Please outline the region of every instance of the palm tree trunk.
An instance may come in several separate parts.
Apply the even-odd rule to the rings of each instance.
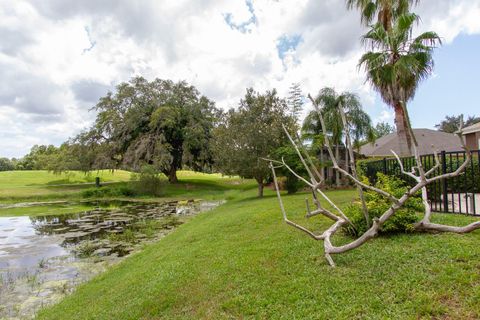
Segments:
[[[395,103],[394,107],[395,115],[395,123],[397,131],[398,140],[399,146],[399,152],[400,156],[412,156],[411,147],[411,138],[407,128],[407,121],[404,110],[401,103]]]
[[[345,148],[345,170],[348,172],[350,172],[349,167],[349,155],[347,151],[347,148]],[[345,146],[347,146],[347,142],[345,142]]]
[[[338,170],[335,170],[336,184],[337,187],[340,187],[340,174]],[[339,150],[339,144],[337,143],[336,145],[335,156],[337,162],[338,164],[340,159]]]
[[[323,145],[320,150],[320,164],[321,166],[320,173],[322,180],[325,180],[324,171],[324,156]]]

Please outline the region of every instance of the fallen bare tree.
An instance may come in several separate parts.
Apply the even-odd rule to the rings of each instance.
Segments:
[[[461,227],[438,224],[430,222],[432,214],[427,197],[427,185],[438,180],[454,177],[461,174],[471,160],[471,155],[462,138],[462,125],[458,135],[466,154],[464,161],[455,171],[435,176],[436,169],[440,167],[440,162],[436,151],[434,151],[436,164],[426,172],[423,166],[418,151],[418,144],[408,118],[407,109],[403,103],[404,111],[407,117],[407,128],[412,138],[412,151],[415,163],[411,171],[406,171],[399,156],[392,150],[393,154],[398,162],[402,173],[413,179],[416,183],[411,187],[399,198],[386,191],[375,187],[361,181],[355,168],[355,159],[349,131],[349,124],[342,106],[338,106],[343,124],[346,141],[346,146],[350,157],[349,170],[345,170],[339,166],[333,153],[331,144],[328,135],[325,135],[325,144],[333,164],[333,168],[348,178],[356,185],[362,205],[363,214],[369,229],[358,238],[344,245],[338,246],[333,245],[331,240],[333,235],[343,226],[348,224],[356,228],[347,216],[323,191],[324,181],[314,164],[310,156],[300,141],[295,141],[284,126],[284,131],[295,149],[309,177],[305,178],[293,170],[283,159],[280,161],[268,159],[271,168],[276,191],[284,221],[288,224],[300,230],[316,240],[323,240],[325,256],[331,267],[336,266],[331,255],[343,253],[358,247],[377,235],[386,221],[390,219],[412,197],[421,191],[424,214],[422,220],[414,225],[415,230],[424,231],[467,233],[480,228],[480,221]],[[306,218],[322,215],[333,221],[332,225],[321,234],[317,234],[307,228],[288,219],[281,195],[275,169],[283,166],[309,187],[312,193],[315,209],[311,211],[309,201],[306,199]],[[388,199],[391,203],[390,207],[379,217],[369,221],[369,216],[363,193],[365,190],[372,191]],[[310,100],[318,113],[322,128],[325,133],[326,129],[321,106],[309,95]],[[319,199],[324,199],[334,210],[329,210],[322,205]]]

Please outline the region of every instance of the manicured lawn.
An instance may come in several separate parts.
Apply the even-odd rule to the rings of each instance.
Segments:
[[[94,180],[96,172],[88,176],[75,172],[69,175],[56,175],[43,171],[14,171],[12,172],[0,172],[0,203],[11,204],[18,202],[48,202],[63,201],[67,203],[28,207],[8,208],[0,208],[0,217],[19,216],[25,215],[34,216],[68,213],[91,209],[91,205],[78,203],[79,200],[86,201],[95,200],[91,198],[83,198],[80,192],[88,188],[95,188],[90,185],[78,184]],[[141,201],[164,201],[170,199],[202,199],[207,200],[224,199],[229,200],[240,191],[252,188],[256,183],[236,177],[228,177],[217,174],[206,174],[189,171],[178,171],[179,183],[172,185],[165,182],[162,196],[157,198],[147,197],[137,197],[133,198],[123,197],[117,197],[116,200]],[[113,173],[106,171],[99,172],[103,182],[117,179],[122,182],[102,186],[102,188],[116,188],[130,179],[130,173],[125,171],[117,171]],[[58,186],[59,178],[64,178],[62,186]],[[112,200],[112,198],[99,198],[99,200]]]
[[[131,172],[119,170],[114,172],[103,170],[104,171],[93,172],[87,175],[82,172],[71,172],[59,175],[46,171],[14,171],[0,172],[0,203],[8,203],[36,201],[77,200],[81,198],[81,192],[88,188],[92,188],[92,184],[85,184],[94,182],[96,176],[100,177],[102,182],[120,182],[106,185],[103,188],[110,188],[123,183],[127,183],[131,178]],[[171,198],[227,199],[238,190],[249,188],[255,183],[235,177],[226,177],[219,174],[206,174],[189,171],[178,171],[179,183],[174,185],[167,184],[166,179],[162,199]],[[144,199],[155,200],[147,197]]]
[[[255,185],[237,187],[227,193],[215,182],[216,191],[230,196],[230,201],[215,210],[198,215],[158,243],[146,246],[144,250],[80,287],[60,303],[41,312],[38,319],[240,319],[244,318],[269,319],[474,319],[480,318],[480,231],[465,235],[443,234],[423,234],[401,235],[377,238],[359,249],[334,257],[338,267],[332,270],[324,261],[322,243],[313,240],[283,223],[276,199],[271,190],[267,190],[265,199],[257,199]],[[285,196],[285,204],[295,221],[304,221],[304,200],[307,194]],[[334,191],[329,193],[338,204],[345,205],[353,199],[352,191]],[[457,224],[467,223],[473,218],[454,215],[439,215],[435,219]],[[330,222],[320,216],[306,223],[318,230],[327,227]],[[340,234],[334,240],[339,243],[349,240]]]
[[[120,181],[128,181],[130,178],[130,172],[120,170],[112,172],[108,170],[104,170],[87,174],[80,172],[72,172],[60,174],[55,174],[47,171],[40,170],[36,171],[10,171],[0,172],[0,201],[12,201],[20,199],[53,198],[60,198],[74,194],[90,186],[83,183],[93,183],[98,175],[103,182]]]

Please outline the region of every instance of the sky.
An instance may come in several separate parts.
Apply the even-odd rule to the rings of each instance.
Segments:
[[[360,44],[360,36],[365,32],[357,12],[347,11],[344,0],[102,0],[30,0],[0,0],[0,157],[22,157],[35,144],[59,144],[90,126],[96,117],[91,109],[102,96],[119,84],[137,76],[187,81],[197,87],[201,93],[215,101],[218,107],[225,109],[237,106],[248,86],[260,91],[276,88],[281,96],[286,96],[292,83],[299,82],[304,93],[314,94],[323,87],[330,86],[339,91],[347,90],[358,94],[365,109],[375,122],[382,121],[393,123],[393,113],[365,81],[365,73],[357,67],[359,58],[366,49]],[[422,22],[414,32],[434,30],[442,37],[443,45],[435,51],[435,73],[420,86],[409,108],[414,127],[432,128],[448,114],[480,115],[478,101],[480,65],[477,58],[480,50],[480,0],[424,0],[413,10],[421,16]],[[311,107],[306,103],[305,112]]]

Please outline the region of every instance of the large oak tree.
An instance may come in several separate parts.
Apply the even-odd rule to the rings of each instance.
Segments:
[[[141,77],[136,77],[129,82],[118,85],[115,93],[110,93],[101,99],[95,108],[98,112],[95,124],[85,136],[90,140],[92,145],[100,146],[96,161],[105,163],[106,165],[134,170],[138,170],[145,164],[153,165],[157,170],[165,174],[172,183],[177,182],[176,172],[185,165],[194,170],[202,171],[210,169],[212,162],[211,153],[209,149],[211,134],[217,114],[214,103],[204,96],[194,87],[182,81],[175,83],[169,80],[156,79],[150,82]]]

